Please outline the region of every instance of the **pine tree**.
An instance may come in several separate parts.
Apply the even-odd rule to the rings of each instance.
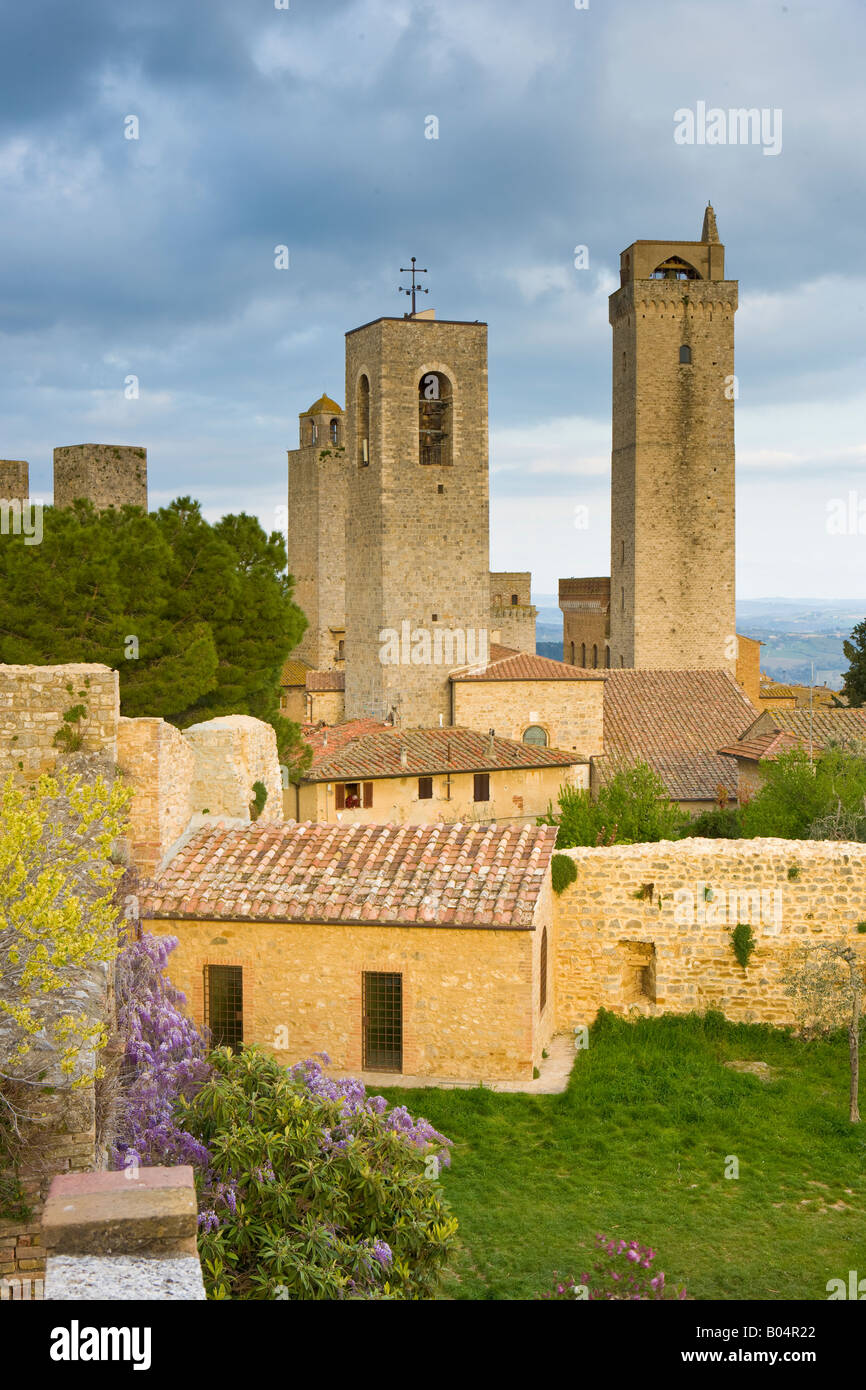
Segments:
[[[857,707],[862,706],[866,703],[866,619],[853,628],[850,641],[843,641],[843,652],[850,664],[843,677],[842,693],[847,697],[849,705]]]

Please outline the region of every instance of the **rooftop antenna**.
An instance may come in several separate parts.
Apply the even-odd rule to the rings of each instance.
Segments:
[[[414,316],[416,312],[416,293],[429,293],[429,290],[416,284],[415,274],[428,273],[427,268],[416,268],[416,257],[411,256],[411,268],[400,267],[400,274],[411,273],[412,279],[411,288],[398,287],[398,292],[411,296],[411,302],[412,306],[411,315]],[[409,317],[409,315],[404,315],[404,317]]]

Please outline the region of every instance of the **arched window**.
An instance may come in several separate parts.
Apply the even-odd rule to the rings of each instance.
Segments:
[[[330,440],[335,445],[339,445],[339,420],[335,418],[330,421]]]
[[[605,652],[605,669],[610,669],[610,649],[609,645],[606,645]]]
[[[532,725],[525,730],[522,737],[524,743],[529,745],[546,747],[548,744],[548,737],[546,731],[540,726],[536,725]]]
[[[659,265],[651,274],[650,278],[672,280],[688,280],[701,278],[694,266],[677,256],[671,256]]]
[[[511,596],[511,606],[518,606],[519,598],[518,594],[514,593]]]
[[[571,653],[570,664],[575,665],[575,643],[571,641]]]
[[[422,376],[419,383],[419,460],[422,465],[450,465],[452,461],[452,397],[451,384],[447,377],[438,372],[429,372]]]
[[[362,375],[358,383],[356,408],[357,452],[357,460],[358,466],[365,466],[369,464],[370,413],[370,390],[369,381],[366,375]]]
[[[547,1000],[548,947],[547,942],[547,930],[545,925],[542,932],[540,952],[539,979],[539,1012],[543,1013]]]
[[[598,651],[597,644],[594,644],[592,654],[592,663],[593,669],[597,669],[598,665]]]
[[[314,420],[310,419],[308,423],[308,441],[310,445],[315,445],[317,441],[317,426]]]
[[[680,364],[691,364],[691,349],[689,345],[684,344],[679,347],[679,360]]]
[[[582,642],[581,649],[581,666],[584,670],[586,667],[586,644]]]

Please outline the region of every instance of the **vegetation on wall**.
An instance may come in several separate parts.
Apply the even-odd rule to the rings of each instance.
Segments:
[[[757,944],[751,925],[747,923],[737,923],[731,932],[733,952],[740,966],[744,969],[748,966],[749,959]]]
[[[577,878],[577,868],[575,862],[570,856],[561,854],[554,854],[551,861],[551,874],[553,891],[558,895],[562,893],[568,885]]]

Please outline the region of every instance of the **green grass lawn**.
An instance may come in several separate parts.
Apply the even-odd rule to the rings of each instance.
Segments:
[[[647,1243],[659,1252],[654,1267],[696,1299],[827,1299],[826,1282],[856,1269],[866,1277],[866,1126],[848,1123],[848,1045],[845,1037],[806,1044],[772,1027],[728,1024],[719,1014],[626,1021],[603,1013],[590,1033],[590,1047],[578,1055],[567,1092],[557,1096],[514,1095],[484,1090],[391,1089],[385,1094],[427,1118],[454,1142],[452,1168],[443,1172],[444,1189],[460,1222],[460,1246],[442,1290],[446,1299],[531,1299],[553,1284],[553,1271],[578,1276],[587,1265],[597,1232]],[[760,1060],[774,1069],[771,1082],[725,1068],[726,1060]],[[739,1158],[739,1179],[723,1176],[728,1155]]]

